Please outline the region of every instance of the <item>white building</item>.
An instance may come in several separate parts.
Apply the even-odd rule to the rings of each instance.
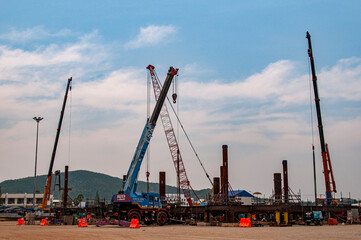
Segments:
[[[233,191],[229,191],[229,197],[230,199],[234,199],[235,202],[238,202],[242,204],[240,205],[252,205],[252,201],[254,197],[253,195],[244,190],[237,190]]]
[[[174,204],[178,203],[179,199],[178,200],[178,195],[176,194],[166,194],[166,199],[167,203]],[[180,198],[181,206],[189,206],[188,201],[187,203],[187,199],[186,199],[184,194],[180,194]],[[193,198],[191,198],[192,202],[194,201]]]
[[[6,194],[1,194],[1,198],[3,205],[3,206],[10,207],[19,207],[32,208],[33,206],[33,194],[22,193],[20,194],[14,194],[4,193]],[[42,203],[43,195],[44,194],[35,194],[36,202],[35,206],[38,206]],[[50,199],[48,203],[48,207],[49,206],[53,203],[53,195],[50,195]]]

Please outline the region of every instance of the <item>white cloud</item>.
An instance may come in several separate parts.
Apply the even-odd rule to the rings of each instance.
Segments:
[[[53,33],[47,32],[44,28],[40,26],[35,26],[37,27],[30,28],[24,29],[26,30],[20,31],[15,29],[11,29],[11,31],[5,34],[0,35],[0,39],[6,40],[10,41],[14,43],[24,43],[30,41],[39,40],[57,37],[65,37],[70,35],[71,31],[68,29],[63,29],[57,32]]]
[[[260,73],[255,74],[242,81],[227,83],[223,83],[218,81],[208,82],[196,82],[192,81],[184,83],[182,92],[186,94],[185,98],[191,98],[213,100],[228,98],[252,98],[260,100],[264,100],[269,98],[273,98],[283,93],[284,86],[282,86],[285,82],[289,82],[292,76],[295,64],[291,61],[283,60],[271,64]]]
[[[209,81],[205,82],[198,82],[193,79],[189,80],[186,77],[186,81],[180,85],[180,89],[186,99],[195,99],[207,101],[224,101],[225,99],[234,98],[243,100],[248,99],[252,99],[260,101],[273,101],[277,100],[279,104],[294,105],[302,105],[308,102],[310,94],[309,87],[309,75],[301,75],[296,69],[297,63],[287,60],[281,60],[270,64],[261,72],[255,74],[245,79],[234,82]],[[322,69],[318,75],[318,80],[319,90],[322,97],[333,98],[356,101],[361,100],[361,59],[353,57],[352,58],[339,60],[336,65],[329,69]],[[193,68],[189,67],[184,70],[186,76],[190,75],[187,71],[193,72]],[[180,78],[182,82],[182,74]]]
[[[134,40],[129,41],[125,46],[128,49],[134,49],[149,46],[156,45],[162,42],[167,40],[170,36],[174,35],[177,29],[173,26],[161,26],[151,25],[145,28],[141,27],[140,31]]]
[[[13,81],[27,81],[30,79],[26,76],[31,72],[31,76],[38,79],[42,77],[46,79],[53,75],[53,71],[59,71],[59,69],[63,69],[63,76],[73,72],[76,76],[80,76],[86,66],[100,63],[105,61],[108,56],[107,51],[103,45],[99,43],[97,31],[95,31],[85,36],[80,38],[77,42],[69,44],[52,44],[45,46],[40,46],[34,50],[25,50],[18,48],[15,49],[6,45],[0,45],[0,71],[1,73],[0,80]],[[99,69],[93,69],[99,71],[101,67],[99,65]]]
[[[145,80],[141,78],[144,77],[143,71],[135,69],[123,69],[114,71],[104,78],[89,82],[83,83],[77,87],[77,99],[79,104],[87,107],[94,108],[119,111],[134,110],[140,105],[144,102],[145,98],[144,94],[145,90],[145,85],[144,87]]]
[[[361,58],[351,57],[352,58],[342,59],[337,62],[337,64],[329,69],[322,69],[318,77],[318,84],[322,86],[320,89],[321,95],[333,99],[356,100],[361,100],[361,83],[360,85],[361,77]]]

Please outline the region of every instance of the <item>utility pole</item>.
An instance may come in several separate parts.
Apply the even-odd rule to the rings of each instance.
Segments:
[[[37,123],[36,139],[36,143],[35,158],[35,162],[34,179],[34,183],[33,200],[33,208],[35,208],[36,200],[35,193],[36,195],[36,177],[37,165],[37,161],[38,145],[38,139],[39,123],[40,121],[44,119],[41,117],[35,117],[33,118]]]

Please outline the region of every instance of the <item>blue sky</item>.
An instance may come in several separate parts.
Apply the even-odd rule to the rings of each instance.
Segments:
[[[319,84],[326,139],[329,143],[337,185],[344,195],[350,192],[361,199],[361,192],[357,184],[361,179],[358,173],[360,168],[361,104],[361,33],[357,30],[361,24],[360,1],[229,1],[225,4],[217,1],[138,1],[134,3],[123,1],[70,1],[52,2],[2,1],[0,9],[0,121],[1,161],[0,180],[33,175],[35,122],[31,118],[38,114],[45,118],[41,123],[39,159],[39,174],[46,174],[67,77],[74,78],[71,126],[71,152],[68,148],[69,134],[64,126],[55,167],[60,170],[69,160],[71,169],[88,169],[120,177],[126,172],[145,121],[146,107],[146,65],[153,64],[162,81],[169,66],[180,67],[178,83],[179,114],[211,176],[219,176],[221,145],[229,144],[232,187],[271,194],[273,172],[281,172],[281,160],[289,159],[291,189],[295,191],[302,190],[305,198],[312,199],[313,187],[312,178],[310,100],[306,31],[311,33]],[[151,180],[157,182],[158,171],[167,170],[169,183],[175,185],[175,176],[160,121],[151,146]],[[191,183],[195,189],[210,187],[184,138],[180,136],[184,162]],[[320,156],[318,152],[318,189],[321,194],[324,188]],[[70,125],[69,113],[64,123]],[[313,140],[318,143],[317,129]],[[4,164],[6,159],[11,159],[11,164]],[[17,169],[19,164],[25,165],[22,170]],[[139,179],[145,179],[142,172]]]

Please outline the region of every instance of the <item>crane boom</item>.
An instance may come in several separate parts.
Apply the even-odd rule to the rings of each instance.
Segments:
[[[177,74],[178,70],[170,66],[164,85],[162,89],[158,100],[155,106],[151,117],[147,120],[144,128],[131,163],[129,168],[123,190],[125,194],[128,194],[136,192],[137,186],[137,180],[140,168],[154,130],[158,118],[172,81],[175,75]]]
[[[52,171],[56,153],[59,137],[60,135],[63,118],[69,90],[70,89],[71,89],[70,83],[71,85],[72,78],[69,78],[68,81],[64,98],[61,112],[59,121],[55,140],[51,158],[48,174],[43,197],[42,202],[42,203],[39,207],[43,209],[46,208],[48,202],[50,197],[51,189],[52,175]]]
[[[314,91],[316,110],[318,122],[319,135],[320,139],[320,144],[321,148],[323,165],[325,181],[326,191],[326,202],[329,206],[332,202],[332,191],[336,193],[336,187],[333,175],[332,167],[329,155],[328,148],[326,145],[324,135],[322,120],[320,104],[320,99],[318,94],[317,79],[315,68],[314,59],[312,49],[310,32],[306,32],[306,37],[308,40],[309,49],[308,47],[308,54],[310,59],[312,75],[312,79]],[[330,175],[333,183],[333,190],[331,190]]]
[[[160,114],[164,129],[164,130],[170,151],[176,171],[179,175],[180,179],[180,186],[183,191],[189,205],[192,206],[191,193],[190,194],[191,188],[186,172],[182,159],[179,149],[179,147],[174,130],[172,124],[166,104],[164,104],[161,110]],[[160,92],[160,86],[157,77],[155,73],[154,66],[150,65],[146,68],[149,70],[153,85],[153,88],[156,101],[158,100]]]

